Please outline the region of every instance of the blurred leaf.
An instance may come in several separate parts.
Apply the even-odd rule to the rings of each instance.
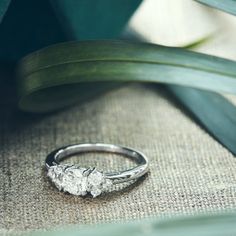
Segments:
[[[68,227],[63,230],[56,230],[43,233],[44,232],[37,232],[29,234],[35,236],[58,236],[62,235],[73,236],[81,236],[79,235],[88,236],[110,236],[110,235],[114,236],[118,235],[127,236],[170,236],[221,236],[236,235],[236,229],[235,225],[236,219],[236,215],[232,213],[225,214],[213,215],[203,215],[192,217],[177,217],[179,218],[160,220],[161,219],[151,220],[144,220],[136,222],[132,222],[123,224],[112,224],[102,225],[94,227],[82,227],[82,229],[77,227]]]
[[[130,20],[128,24],[128,29],[131,30],[152,43],[168,46],[184,47],[186,45],[190,44],[215,33],[220,29],[220,18],[216,17],[216,16],[211,9],[206,10],[206,7],[191,0],[149,0],[141,2],[142,3]]]
[[[105,38],[114,38],[118,36],[123,29],[132,14],[139,5],[142,0],[121,0],[117,1],[105,0],[65,0],[50,0],[51,3],[65,32],[69,37],[70,39],[83,40]]]
[[[236,149],[235,145],[236,141],[236,107],[221,95],[211,92],[205,91],[201,91],[197,89],[189,88],[181,87],[183,86],[168,85],[167,87],[190,112],[194,116],[198,122],[204,126],[209,133],[219,141],[235,155],[236,155]]]
[[[0,3],[0,24],[1,22],[1,21],[9,5],[11,0],[1,0]]]
[[[0,0],[0,62],[15,62],[27,54],[44,47],[53,44],[70,40],[77,40],[95,38],[112,38],[119,37],[121,31],[127,22],[129,18],[138,6],[141,0],[121,0],[117,1],[103,0],[50,0],[42,0],[38,1],[26,0],[12,0],[2,22],[1,17],[10,1]]]
[[[235,15],[236,15],[236,1],[234,0],[194,0],[204,4],[218,9],[229,13]]]
[[[31,0],[11,0],[11,3],[0,25],[0,62],[15,62],[27,54],[34,51],[46,46],[67,40],[67,39],[58,21],[48,0],[33,1]],[[3,0],[0,0],[0,6]]]

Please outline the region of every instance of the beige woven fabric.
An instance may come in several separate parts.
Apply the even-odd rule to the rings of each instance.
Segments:
[[[140,85],[130,85],[118,90],[110,92],[94,100],[51,115],[41,116],[20,115],[8,110],[6,106],[0,116],[0,146],[0,229],[9,230],[46,229],[60,225],[69,224],[90,224],[104,222],[113,222],[155,216],[178,214],[192,214],[202,212],[236,208],[236,159],[224,148],[214,140],[171,101],[165,93],[159,89]],[[78,142],[101,142],[119,144],[136,148],[146,154],[150,160],[150,175],[138,184],[127,188],[120,192],[109,193],[95,199],[77,197],[58,192],[47,180],[43,167],[46,154],[55,148]],[[102,157],[85,155],[73,160],[91,164],[93,162],[102,168],[121,169],[132,165],[129,161],[120,157]]]

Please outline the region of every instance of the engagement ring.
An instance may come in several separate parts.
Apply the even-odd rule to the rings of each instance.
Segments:
[[[49,154],[46,159],[46,167],[48,171],[47,175],[59,190],[75,195],[84,196],[89,193],[94,197],[95,197],[108,190],[112,185],[125,182],[136,179],[144,175],[148,170],[148,160],[146,156],[142,153],[131,148],[124,147],[110,144],[106,144],[98,143],[93,144],[87,143],[89,144],[77,144],[64,147],[58,149]],[[119,172],[112,173],[99,171],[94,167],[85,168],[78,165],[72,164],[60,164],[60,161],[65,159],[71,156],[77,154],[84,153],[87,152],[102,152],[113,153],[123,155],[129,158],[134,160],[138,165],[133,168]]]

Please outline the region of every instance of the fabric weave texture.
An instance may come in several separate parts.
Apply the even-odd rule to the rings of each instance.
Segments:
[[[36,116],[27,114],[22,114],[2,104],[2,111],[0,115],[0,140],[1,145],[0,158],[0,229],[5,231],[20,230],[48,229],[60,225],[77,224],[82,225],[109,222],[116,222],[156,216],[172,216],[178,214],[185,214],[192,215],[197,213],[214,212],[236,208],[236,159],[223,147],[211,137],[185,113],[162,88],[133,84],[109,92],[97,98],[53,114]],[[147,177],[129,186],[124,186],[122,191],[113,191],[94,199],[89,197],[78,197],[59,192],[48,180],[45,176],[44,162],[47,154],[54,149],[69,144],[86,142],[100,142],[118,144],[135,148],[146,154],[150,161],[150,172]],[[96,166],[103,170],[117,170],[126,169],[133,165],[128,159],[118,156],[92,154],[72,158],[67,161]]]

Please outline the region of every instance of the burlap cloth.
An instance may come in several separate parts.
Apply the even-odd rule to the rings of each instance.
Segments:
[[[0,180],[0,231],[13,230],[46,229],[60,225],[71,224],[91,224],[103,222],[112,222],[156,216],[179,214],[193,214],[201,212],[223,210],[236,208],[236,159],[192,120],[166,93],[159,88],[133,84],[108,93],[96,99],[60,112],[45,116],[34,116],[18,114],[4,105],[0,116]],[[101,196],[95,199],[77,197],[58,192],[47,180],[43,167],[46,154],[57,147],[78,142],[101,142],[119,144],[136,148],[145,153],[150,158],[150,174],[137,184],[120,191]],[[103,168],[118,169],[124,169],[131,165],[129,161],[120,157],[85,156],[71,160],[85,163],[94,163]]]

